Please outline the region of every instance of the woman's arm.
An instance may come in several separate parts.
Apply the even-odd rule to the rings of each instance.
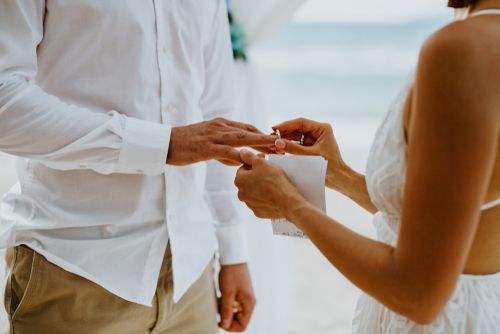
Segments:
[[[326,179],[326,186],[339,192],[346,196],[355,202],[369,212],[373,214],[377,212],[378,210],[373,203],[368,192],[365,175],[357,172],[347,165],[345,165],[339,168],[328,168]]]
[[[276,149],[277,153],[287,153],[299,155],[312,155],[321,156],[328,161],[328,166],[326,178],[326,186],[343,194],[371,213],[376,213],[378,210],[372,202],[368,193],[365,176],[355,171],[343,161],[340,151],[333,132],[332,125],[325,123],[320,123],[307,119],[301,118],[282,123],[273,127],[274,131],[279,130],[283,139],[276,142]],[[293,141],[299,141],[303,135],[303,146]]]
[[[488,86],[494,81],[483,55],[484,51],[477,44],[478,39],[459,26],[452,25],[431,38],[422,51],[415,88],[414,110],[410,126],[408,167],[398,246],[393,247],[361,236],[329,218],[305,201],[280,170],[258,157],[243,153],[242,158],[248,165],[240,170],[236,182],[240,190],[239,196],[260,217],[286,217],[304,231],[325,256],[353,283],[394,311],[420,323],[431,323],[450,298],[462,271],[479,221],[480,209],[493,169],[499,133],[500,116],[498,112],[498,99]]]

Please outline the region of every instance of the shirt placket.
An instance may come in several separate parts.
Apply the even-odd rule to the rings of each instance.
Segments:
[[[164,10],[165,0],[154,0],[156,28],[156,38],[157,36],[156,46],[160,84],[160,112],[162,124],[172,124],[170,117],[171,117],[170,112],[172,108],[169,102],[167,87],[167,70],[169,49],[168,46],[168,36],[167,31],[168,27],[165,23]],[[168,183],[168,167],[166,167],[164,175],[165,191],[165,216],[167,224],[167,233],[170,237],[169,226],[170,216],[168,204],[168,193],[167,189]]]

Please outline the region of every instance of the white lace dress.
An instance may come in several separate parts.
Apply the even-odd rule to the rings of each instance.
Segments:
[[[449,333],[458,334],[472,333],[483,334],[500,334],[500,274],[480,276],[465,275],[461,276],[452,297],[442,312],[432,324],[426,325],[420,325],[393,312],[374,299],[367,295],[362,295],[358,301],[353,322],[353,333],[360,334],[413,334],[434,333],[445,334]],[[380,211],[374,218],[374,223],[379,241],[396,246],[399,233],[403,194],[405,183],[407,145],[405,141],[403,119],[404,106],[409,90],[408,84],[394,102],[387,115],[377,132],[369,157],[367,169],[367,180],[368,190],[372,200]]]

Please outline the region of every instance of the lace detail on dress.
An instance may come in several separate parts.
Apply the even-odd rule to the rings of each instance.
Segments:
[[[500,286],[500,274],[484,276],[473,276],[464,275],[460,280],[451,299],[437,319],[429,325],[421,325],[393,312],[368,295],[362,295],[359,300],[353,323],[353,333],[374,334],[491,334],[500,333]]]
[[[406,146],[403,123],[403,110],[413,79],[413,75],[392,104],[383,122],[377,130],[368,158],[366,177],[368,189],[371,199],[379,210],[391,216],[400,216],[404,189],[406,169]]]

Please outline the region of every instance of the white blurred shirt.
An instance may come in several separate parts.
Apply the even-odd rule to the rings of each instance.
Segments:
[[[243,233],[233,181],[233,171],[216,162],[201,163],[185,167],[165,165],[171,128],[221,116],[230,118],[234,105],[232,87],[232,58],[226,8],[223,0],[113,0],[1,0],[0,5],[0,150],[19,157],[17,168],[19,183],[3,197],[0,208],[0,248],[26,244],[62,268],[93,281],[125,300],[151,306],[166,245],[169,239],[173,254],[174,300],[178,300],[200,275],[213,257],[218,243],[222,264],[242,263],[247,260]]]

